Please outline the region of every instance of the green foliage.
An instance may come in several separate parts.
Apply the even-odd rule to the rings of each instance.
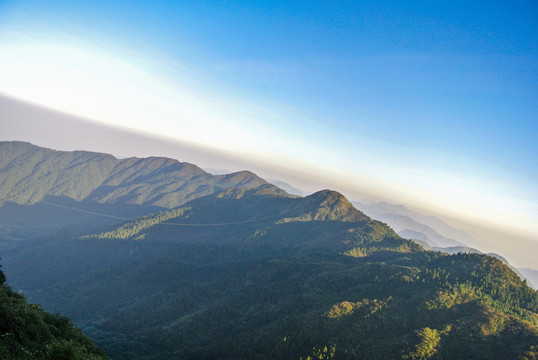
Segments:
[[[353,248],[344,252],[343,251],[343,255],[359,258],[359,257],[363,257],[367,256],[367,251],[365,247],[360,248],[358,247],[354,248]]]
[[[388,301],[382,301],[375,299],[372,300],[364,299],[358,302],[354,302],[344,301],[339,303],[332,306],[330,310],[323,314],[325,317],[333,319],[339,319],[345,316],[349,316],[359,309],[363,309],[364,318],[368,318],[369,316],[382,309],[389,303],[390,297]]]
[[[333,306],[329,311],[324,314],[326,317],[335,319],[340,318],[343,316],[352,314],[354,310],[358,309],[362,306],[362,302],[357,302],[353,303],[348,301],[344,301],[340,303]]]
[[[245,191],[229,190],[190,202],[188,212],[178,209],[124,224],[108,232],[79,241],[66,240],[42,245],[38,254],[31,247],[13,260],[25,288],[48,309],[65,312],[117,360],[206,359],[320,359],[409,359],[434,358],[514,359],[534,356],[538,335],[535,319],[538,311],[538,293],[529,288],[503,263],[486,255],[471,254],[448,255],[426,250],[413,242],[402,239],[387,226],[349,209],[338,194],[324,191],[307,198],[289,198],[268,187]],[[222,226],[181,227],[164,225],[177,217],[182,222],[202,224],[229,223]],[[47,337],[46,332],[26,326],[37,337]],[[68,342],[58,342],[69,355],[70,346]],[[29,271],[38,267],[40,272]]]
[[[28,143],[16,142],[0,142],[0,171],[4,180],[0,187],[0,202],[9,201],[20,203],[34,203],[48,196],[64,197],[79,201],[88,200],[103,203],[121,203],[153,205],[168,208],[176,207],[190,200],[211,194],[222,189],[234,186],[241,188],[253,188],[265,183],[264,180],[247,171],[227,175],[215,176],[206,173],[195,165],[179,162],[173,159],[154,157],[143,159],[135,158],[117,159],[110,155],[83,151],[65,152],[41,148]]]
[[[28,305],[24,297],[14,292],[5,285],[0,285],[0,358],[16,360],[36,359],[51,360],[105,360],[104,352],[96,347],[81,331],[75,328],[67,318],[45,312],[39,305]]]
[[[418,339],[418,342],[415,346],[414,350],[409,353],[402,356],[403,359],[418,360],[424,360],[431,359],[438,351],[439,346],[441,339],[441,334],[435,329],[431,329],[427,327],[417,331],[416,335]],[[451,330],[447,327],[447,331]]]
[[[426,307],[428,310],[439,309],[449,309],[455,306],[473,301],[478,299],[479,297],[475,288],[469,283],[459,283],[446,289],[439,290],[436,294],[434,299],[430,300],[426,302]],[[434,280],[436,274],[434,272]]]
[[[154,226],[173,219],[179,218],[184,216],[184,213],[190,210],[190,208],[187,207],[183,208],[179,208],[140,218],[135,221],[128,222],[113,230],[94,235],[86,235],[81,237],[82,240],[97,239],[130,239],[141,240],[145,238],[145,234],[140,234],[141,232]]]
[[[335,356],[336,349],[334,345],[333,345],[329,347],[325,346],[322,348],[318,348],[314,347],[311,356],[307,356],[305,360],[324,360],[333,359]],[[303,360],[303,356],[298,359]]]

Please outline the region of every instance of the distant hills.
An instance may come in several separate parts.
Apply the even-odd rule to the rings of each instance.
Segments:
[[[51,196],[76,200],[110,204],[119,203],[172,208],[198,197],[204,196],[229,187],[250,188],[256,187],[267,182],[250,172],[246,171],[223,175],[211,175],[194,165],[167,158],[137,158],[117,159],[110,155],[83,151],[65,152],[41,148],[28,143],[18,142],[0,142],[0,203],[7,202],[30,205]]]
[[[444,247],[467,246],[465,243],[470,240],[470,236],[463,231],[454,228],[445,223],[441,220],[432,216],[426,216],[417,212],[408,209],[402,205],[396,205],[385,202],[366,203],[354,202],[355,206],[360,209],[373,218],[387,223],[399,234],[404,237],[420,240],[425,242],[432,247]],[[452,235],[454,238],[447,237]],[[442,235],[440,233],[449,235]]]
[[[444,252],[449,254],[466,253],[484,253],[477,249],[470,247],[469,244],[474,242],[471,236],[464,231],[453,227],[433,216],[428,216],[409,209],[402,205],[391,204],[386,202],[362,203],[356,201],[352,203],[359,209],[369,216],[375,219],[386,223],[394,229],[398,234],[404,238],[413,240],[425,247],[427,249]],[[513,269],[521,278],[528,281],[531,287],[538,290],[538,271],[530,269],[517,269],[511,266],[505,258],[495,253],[488,253],[488,255],[498,258]],[[455,237],[449,238],[440,233]]]
[[[381,215],[388,214],[406,216],[414,221],[425,225],[433,229],[440,234],[453,240],[456,239],[460,242],[467,243],[472,243],[472,237],[463,230],[454,228],[435,216],[425,215],[419,212],[411,210],[402,205],[388,203],[386,202],[373,202],[375,203],[363,204],[359,204],[358,208],[363,208],[370,213]]]
[[[518,268],[518,271],[522,273],[530,282],[532,287],[536,290],[538,289],[538,270],[527,268]]]
[[[310,194],[309,193],[303,190],[293,186],[285,182],[275,179],[267,179],[267,181],[284,190],[290,194],[301,196],[305,196]]]
[[[68,316],[116,360],[220,359],[533,359],[538,354],[538,295],[499,259],[482,254],[449,254],[428,250],[415,242],[401,237],[390,227],[369,217],[338,192],[324,189],[306,197],[294,196],[248,172],[213,176],[191,165],[160,158],[118,160],[105,154],[53,152],[22,143],[10,143],[11,159],[0,168],[0,182],[14,191],[4,191],[3,214],[16,214],[34,228],[22,238],[12,228],[16,216],[1,220],[3,234],[0,248],[10,284],[47,309]],[[50,230],[49,220],[59,221],[55,230],[38,235],[41,228]]]

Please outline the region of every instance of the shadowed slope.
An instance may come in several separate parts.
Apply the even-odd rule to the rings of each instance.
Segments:
[[[68,319],[58,315],[45,312],[40,305],[28,304],[23,296],[4,284],[5,278],[4,274],[0,270],[0,358],[14,360],[32,359],[41,360],[56,360],[60,359],[81,360],[106,360],[104,352],[96,347],[94,343],[78,329],[74,327]]]
[[[424,250],[412,241],[402,239],[386,225],[371,219],[352,207],[340,193],[324,190],[304,198],[293,198],[272,185],[266,184],[254,189],[231,188],[187,203],[180,207],[125,223],[93,236],[60,241],[49,247],[43,243],[38,255],[25,254],[12,259],[20,286],[52,309],[64,312],[75,320],[117,359],[291,359],[323,356],[334,352],[335,359],[418,359],[423,348],[429,348],[439,358],[472,358],[483,359],[532,358],[533,346],[538,338],[538,294],[530,289],[502,261],[480,254],[449,255]],[[42,269],[35,279],[28,278],[28,266]]]

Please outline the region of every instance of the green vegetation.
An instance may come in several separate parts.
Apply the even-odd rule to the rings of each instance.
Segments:
[[[433,358],[436,353],[438,352],[441,339],[441,333],[435,329],[431,329],[427,327],[416,331],[416,337],[417,337],[414,349],[409,353],[402,356],[403,359],[420,360]],[[451,327],[447,326],[443,332],[448,333]]]
[[[250,172],[243,171],[226,175],[213,176],[194,165],[171,159],[154,157],[142,159],[138,158],[116,159],[112,155],[83,151],[65,152],[42,148],[23,142],[0,142],[0,245],[12,246],[21,241],[59,232],[67,232],[78,236],[122,221],[112,216],[133,218],[177,207],[189,201],[232,187],[247,189],[257,187],[267,182]],[[109,218],[93,215],[96,213],[113,215]],[[84,212],[73,211],[68,208],[80,209]],[[52,205],[50,203],[69,207],[65,208]]]
[[[370,219],[351,208],[345,209],[342,195],[332,192],[321,192],[305,198],[284,197],[268,185],[258,189],[236,191],[232,189],[189,202],[187,206],[143,218],[88,237],[86,241],[65,240],[62,246],[55,245],[47,262],[60,262],[54,267],[45,265],[43,260],[26,252],[16,260],[18,266],[38,267],[43,270],[35,280],[26,278],[19,285],[45,306],[69,316],[117,360],[129,359],[152,360],[175,358],[188,359],[344,359],[533,359],[538,339],[537,320],[538,294],[521,281],[514,272],[499,260],[482,254],[446,254],[425,250],[415,243],[401,238],[385,225]],[[224,226],[169,226],[169,222],[191,224],[232,223]],[[320,213],[319,208],[323,208],[324,219],[305,221],[306,216]],[[331,220],[336,212],[345,217],[347,221]]]
[[[366,318],[381,309],[387,305],[388,301],[381,301],[376,299],[372,300],[364,299],[358,302],[354,302],[344,301],[338,304],[332,306],[330,310],[324,314],[327,318],[338,319],[353,314],[357,310],[362,309],[366,309],[364,312]]]
[[[6,278],[0,270],[0,358],[14,360],[40,360],[106,360],[104,352],[96,347],[94,343],[82,333],[79,329],[75,328],[67,318],[46,312],[38,305],[31,305],[27,303],[23,296],[15,292],[4,284]]]
[[[64,152],[41,148],[25,142],[0,142],[0,204],[7,201],[22,204],[33,204],[48,196],[110,204],[127,204],[150,205],[166,208],[176,207],[190,200],[233,186],[241,188],[253,188],[267,182],[252,173],[244,171],[227,175],[212,176],[194,165],[167,158],[159,158],[155,157],[142,159],[137,158],[117,159],[111,155],[84,151]]]
[[[179,208],[164,212],[161,212],[155,215],[141,217],[134,221],[129,222],[113,230],[94,235],[87,235],[81,236],[81,240],[98,239],[132,239],[139,240],[144,238],[145,234],[140,235],[141,232],[154,226],[160,224],[169,220],[179,218],[183,216],[185,212],[189,210],[187,206],[186,208]]]
[[[6,174],[7,197],[32,202],[45,194],[71,199],[84,195],[88,201],[76,203],[90,212],[107,212],[108,208],[143,216],[134,221],[91,223],[90,213],[81,224],[95,230],[73,236],[73,231],[36,239],[3,249],[8,277],[32,301],[42,304],[45,309],[66,314],[116,360],[178,359],[537,359],[538,327],[538,294],[498,259],[483,254],[449,254],[426,250],[416,243],[401,238],[385,224],[372,220],[356,209],[339,193],[327,189],[303,198],[293,197],[247,172],[212,178],[191,165],[165,159],[117,159],[94,153],[60,153],[19,143],[0,146],[0,171]],[[28,305],[21,296],[2,285],[1,358],[67,358],[102,356],[66,319]],[[24,218],[38,207],[2,207],[9,219]],[[59,209],[57,218],[43,209],[27,219],[27,225],[42,218],[59,220],[70,213]],[[80,177],[92,177],[80,182],[81,187],[72,185]]]

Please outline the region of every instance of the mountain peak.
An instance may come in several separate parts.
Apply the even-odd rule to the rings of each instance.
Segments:
[[[227,181],[234,182],[235,186],[242,187],[254,188],[267,183],[266,181],[251,171],[244,170],[242,171],[234,172],[229,174],[219,175],[214,176]]]
[[[355,222],[368,219],[368,217],[354,207],[345,196],[338,192],[337,191],[325,189],[300,199],[295,207],[297,208],[299,217],[285,219],[288,221],[293,221],[298,220],[302,221],[309,220],[315,220],[320,221],[333,220],[349,222]]]
[[[274,197],[293,198],[297,198],[297,196],[288,194],[287,192],[270,183],[264,183],[258,187],[252,188],[247,188],[231,187],[223,190],[215,195],[218,198],[236,199],[240,199],[244,197],[250,198],[258,196],[269,196]]]

